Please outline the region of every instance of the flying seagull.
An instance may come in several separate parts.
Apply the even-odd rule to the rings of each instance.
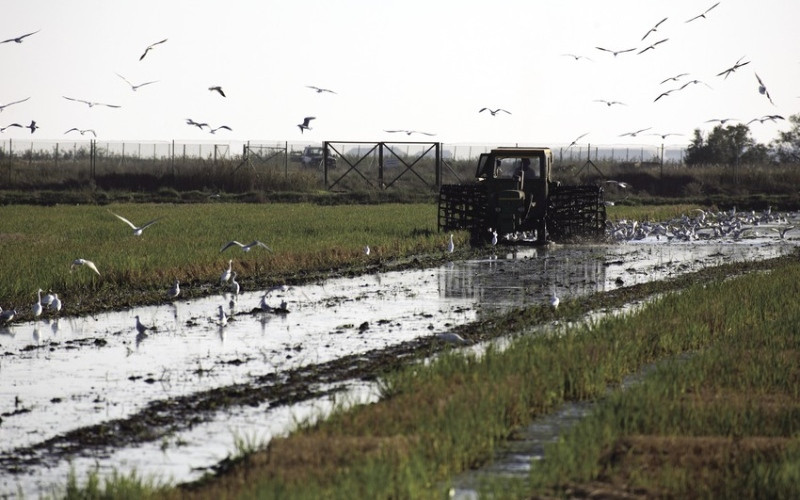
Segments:
[[[37,33],[41,30],[37,30],[37,31],[29,33],[16,37],[0,41],[0,44],[9,42],[22,43],[23,39]]]
[[[785,120],[784,116],[778,115],[766,115],[760,118],[755,118],[751,120],[746,123],[748,125],[753,122],[757,121],[763,124],[766,121],[772,121],[774,122],[778,120]]]
[[[5,108],[14,104],[21,103],[26,101],[31,98],[29,97],[26,98],[21,100],[15,101],[2,105],[0,105],[0,112],[2,112]]]
[[[637,53],[637,55],[645,52],[648,50],[655,49],[656,46],[669,40],[666,38],[661,40],[660,40],[650,45]]]
[[[662,140],[669,136],[680,136],[684,134],[676,133],[652,133],[648,135],[651,135],[658,136],[662,138]]]
[[[669,81],[675,81],[677,82],[681,77],[688,76],[688,73],[682,73],[671,77],[667,78],[660,82],[660,84],[663,84]]]
[[[212,129],[209,126],[209,131],[211,134],[215,134],[218,130],[223,129],[230,131],[233,129],[226,125],[223,125]]]
[[[593,101],[596,102],[600,102],[604,103],[609,107],[616,104],[622,105],[626,105],[625,103],[618,101],[609,101],[601,99],[597,99]]]
[[[302,123],[297,125],[303,134],[304,130],[311,130],[311,129],[310,125],[309,127],[310,121],[315,119],[315,117],[311,116],[304,118]]]
[[[436,134],[419,131],[409,130],[385,130],[385,132],[392,133],[404,133],[409,136],[413,134],[420,134],[428,136],[432,136],[436,135]]]
[[[150,221],[139,227],[138,227],[127,219],[121,216],[109,211],[113,215],[130,226],[133,230],[133,236],[139,236],[142,234],[143,230],[150,226],[161,219],[159,218]]]
[[[34,133],[36,129],[40,128],[36,123],[33,119],[30,124],[24,128],[28,128],[31,130],[31,134],[33,134]]]
[[[724,78],[727,79],[727,77],[737,69],[741,67],[750,63],[750,61],[745,62],[743,63],[741,62],[744,57],[742,57],[731,67],[717,74],[716,76],[720,76],[725,75]]]
[[[221,87],[222,86],[212,86],[207,89],[210,91],[215,91],[219,93],[222,97],[226,97],[225,93],[224,92]]]
[[[642,38],[641,40],[644,40],[650,33],[655,32],[656,32],[658,27],[669,18],[665,17],[654,26],[648,30]]]
[[[615,57],[619,54],[629,52],[635,51],[637,49],[635,48],[620,50],[613,50],[604,48],[597,46],[599,47],[595,47],[599,50],[604,51],[612,53]]]
[[[4,127],[0,128],[0,133],[4,132],[7,128],[14,127],[25,128],[20,124],[16,123],[12,123]]]
[[[197,126],[201,131],[203,127],[207,127],[209,125],[206,123],[201,123],[197,122],[190,118],[186,118],[186,123],[189,125]]]
[[[139,60],[141,61],[147,54],[151,49],[160,44],[164,43],[168,40],[166,38],[162,40],[154,43],[148,46],[140,57]]]
[[[70,266],[70,272],[74,271],[76,267],[86,266],[96,273],[99,277],[100,274],[95,264],[91,261],[82,258],[78,258],[73,261]]]
[[[723,119],[711,119],[706,121],[705,123],[715,122],[719,122],[721,126],[722,125],[723,125],[727,122],[733,120],[739,120],[736,118],[725,118]]]
[[[757,73],[755,73],[759,86],[758,85],[758,90],[760,94],[764,95],[769,99],[770,103],[774,105],[774,103],[767,89],[763,82]]]
[[[332,90],[324,88],[313,86],[308,85],[305,87],[313,89],[318,93],[326,93],[324,92],[336,94],[336,92]]]
[[[681,89],[671,89],[664,92],[663,92],[654,99],[654,102],[656,102],[663,97],[665,97],[674,92]]]
[[[270,247],[263,243],[258,240],[255,240],[250,243],[246,245],[234,240],[229,242],[221,248],[220,253],[233,246],[239,246],[243,252],[249,252],[252,248],[257,247],[261,247],[266,249],[272,251]]]
[[[562,56],[564,56],[571,57],[577,61],[581,59],[586,59],[590,61],[594,61],[590,58],[585,56],[572,54],[570,53],[562,54]]]
[[[61,97],[72,101],[81,102],[87,104],[90,108],[96,106],[106,106],[112,108],[120,108],[120,105],[116,105],[97,102],[90,101],[63,96]]]
[[[493,110],[487,107],[485,107],[481,109],[480,108],[479,113],[487,110],[490,112],[491,116],[496,116],[497,113],[502,111],[508,114],[512,114],[510,112],[504,109],[500,108],[498,108]]]
[[[92,129],[79,129],[75,127],[73,127],[65,132],[65,134],[67,134],[73,131],[77,131],[82,135],[83,135],[88,132],[90,132],[93,136],[97,136],[96,132]]]
[[[701,84],[701,83],[711,89],[712,87],[704,82],[694,79],[696,80],[692,80],[688,81],[681,86],[678,90],[682,90],[688,86],[690,85],[697,84]]]
[[[130,86],[133,91],[135,91],[139,88],[153,83],[157,83],[157,81],[150,81],[136,85],[133,84],[123,76],[118,73],[114,73],[126,82]]]
[[[649,130],[653,127],[647,127],[649,128],[642,129],[632,132],[628,132],[621,134],[620,133],[620,137],[625,136],[637,137],[638,134],[645,131]]]
[[[584,133],[571,142],[567,147],[567,149],[578,143],[576,142],[585,136],[589,134],[588,133]]]
[[[686,23],[692,22],[693,21],[699,18],[706,18],[706,14],[719,5],[720,2],[718,2],[713,5],[704,11],[703,13],[696,16],[686,21]]]

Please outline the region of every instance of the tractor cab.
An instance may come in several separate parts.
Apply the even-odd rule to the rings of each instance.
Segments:
[[[531,225],[528,220],[540,220],[542,224],[536,224],[537,237],[544,238],[545,234],[543,222],[547,203],[552,161],[552,154],[549,148],[499,148],[481,155],[476,174],[479,183],[485,184],[488,195],[489,213],[487,222],[501,234],[506,234],[530,229]]]

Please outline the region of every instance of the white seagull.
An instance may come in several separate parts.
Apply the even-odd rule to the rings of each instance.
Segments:
[[[121,106],[119,105],[110,104],[98,102],[90,101],[65,96],[61,96],[68,100],[79,102],[87,104],[90,108],[96,106],[104,106],[112,108],[121,108]]]
[[[232,273],[232,260],[233,259],[229,260],[228,266],[226,270],[224,270],[220,277],[220,284],[221,284],[225,283],[231,279]]]
[[[24,102],[30,99],[30,97],[28,97],[26,98],[21,100],[15,101],[2,105],[0,105],[0,112],[1,112],[7,107],[16,104]]]
[[[88,132],[89,133],[96,137],[97,136],[96,132],[92,129],[81,129],[74,127],[64,132],[65,135],[69,133],[74,131],[78,131],[81,135],[83,135]]]
[[[130,226],[133,230],[133,236],[141,236],[143,230],[150,226],[162,218],[158,218],[150,221],[141,226],[137,227],[137,226],[127,219],[119,215],[109,211],[113,215]]]
[[[656,32],[658,27],[669,18],[665,17],[654,26],[648,30],[642,38],[642,42],[650,33],[655,32]]]
[[[418,131],[410,130],[385,130],[385,132],[392,133],[404,133],[409,136],[413,134],[422,134],[428,136],[435,136],[436,134]]]
[[[257,247],[261,247],[267,249],[268,251],[272,251],[270,247],[258,240],[255,240],[250,243],[246,245],[234,240],[229,242],[220,249],[220,253],[233,246],[239,246],[243,252],[249,252],[252,248]]]
[[[336,92],[332,90],[324,88],[313,86],[308,85],[305,87],[313,89],[318,93],[331,93],[336,94]]]
[[[137,89],[150,84],[156,83],[159,81],[150,81],[146,82],[136,85],[132,83],[127,79],[123,76],[118,73],[114,73],[126,82],[130,86],[133,91],[136,91]]]
[[[190,118],[186,118],[186,123],[189,125],[197,126],[201,131],[203,127],[208,127],[209,125],[208,124],[203,122],[204,123],[197,122]]]
[[[706,14],[719,5],[720,2],[718,2],[713,5],[707,9],[701,14],[694,17],[686,21],[685,23],[688,23],[693,21],[699,18],[706,18],[705,15]]]
[[[29,33],[16,37],[0,41],[0,44],[9,42],[22,43],[23,39],[37,33],[41,30],[37,30],[37,31]]]
[[[37,293],[37,302],[33,304],[32,308],[32,312],[34,317],[37,318],[42,314],[43,308],[41,297],[42,289],[40,288]]]
[[[4,132],[7,128],[13,127],[24,128],[21,124],[16,123],[12,123],[4,127],[0,128],[0,133]]]
[[[146,56],[148,52],[156,46],[160,44],[164,43],[168,40],[167,39],[163,39],[163,40],[153,43],[148,46],[140,57],[139,59],[140,61]]]
[[[642,129],[635,131],[631,132],[627,132],[620,135],[620,137],[624,136],[628,136],[635,137],[640,133],[651,129],[653,127],[647,127],[649,128]]]
[[[490,112],[491,116],[496,116],[497,113],[502,111],[508,114],[512,114],[512,113],[502,108],[498,108],[493,110],[487,107],[485,107],[481,109],[480,108],[479,113],[480,113],[487,110]]]
[[[567,147],[568,148],[573,147],[571,146],[576,145],[579,140],[587,135],[588,135],[588,133],[584,133],[571,142]]]
[[[237,273],[233,270],[232,274],[230,286],[230,290],[231,292],[234,296],[238,296],[240,291],[240,284],[236,281]]]
[[[599,102],[604,103],[609,107],[616,104],[622,105],[626,105],[625,103],[618,101],[609,101],[601,99],[597,99],[593,101],[595,102]]]
[[[6,323],[11,321],[16,317],[17,313],[18,312],[14,309],[9,309],[11,310],[6,310],[1,312],[0,315],[0,321],[6,322]]]
[[[669,40],[666,38],[661,40],[660,40],[650,45],[637,53],[637,55],[645,52],[648,50],[655,49],[656,46]]]
[[[720,76],[724,75],[724,79],[727,79],[728,76],[739,68],[750,63],[751,61],[741,62],[744,56],[738,60],[734,65],[729,68],[724,70],[715,76]]]
[[[59,298],[57,294],[54,294],[52,300],[49,305],[50,310],[54,311],[56,313],[60,312],[60,311],[62,307],[62,302]]]
[[[232,131],[232,128],[226,125],[223,125],[212,129],[212,128],[209,127],[209,131],[211,134],[215,134],[218,130],[223,129],[230,131]]]
[[[176,279],[173,286],[168,290],[167,294],[168,298],[173,299],[177,298],[178,297],[180,293],[180,288],[179,281],[180,280]]]
[[[767,89],[763,82],[757,73],[755,73],[759,86],[758,85],[758,90],[760,94],[764,95],[769,99],[770,103],[774,105],[774,103]]]
[[[77,258],[71,263],[70,268],[70,272],[73,272],[76,267],[85,266],[89,268],[93,271],[99,276],[101,276],[95,264],[91,261],[81,258]]]
[[[137,316],[135,316],[136,321],[136,325],[135,326],[137,331],[139,335],[145,335],[145,333],[149,328],[140,322],[140,318],[137,314]]]
[[[226,325],[228,319],[226,314],[222,305],[218,305],[218,312],[219,326],[222,326],[221,327]]]
[[[555,287],[553,287],[552,294],[550,300],[550,304],[553,309],[557,309],[560,303],[560,300],[555,291]]]
[[[310,125],[309,127],[310,121],[315,119],[315,117],[311,116],[309,116],[304,118],[302,123],[297,125],[303,134],[304,130],[311,130],[311,129]]]
[[[598,46],[596,47],[598,50],[605,51],[611,53],[616,57],[618,54],[635,51],[637,49],[635,48],[626,49],[620,50],[614,50],[603,48]]]
[[[449,241],[447,245],[447,252],[449,253],[453,253],[455,248],[455,246],[453,238],[453,234],[451,234],[449,238]]]

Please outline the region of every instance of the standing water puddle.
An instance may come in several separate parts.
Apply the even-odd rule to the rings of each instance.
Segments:
[[[235,451],[235,439],[252,445],[289,431],[300,420],[321,415],[331,407],[330,398],[312,399],[294,405],[243,407],[220,412],[215,419],[141,445],[73,456],[70,461],[7,465],[25,448],[80,428],[130,416],[152,402],[253,381],[260,377],[380,349],[450,330],[454,326],[517,307],[544,303],[555,288],[560,297],[567,298],[665,278],[727,262],[771,258],[791,252],[795,245],[771,238],[724,242],[668,243],[649,238],[631,244],[505,249],[494,258],[451,262],[437,268],[391,272],[293,287],[268,297],[273,307],[286,300],[288,314],[254,313],[263,291],[243,292],[231,310],[230,296],[224,295],[118,312],[14,324],[0,329],[0,465],[0,497],[52,493],[53,486],[64,486],[70,466],[83,479],[87,470],[136,472],[141,476],[180,482],[192,480]],[[374,390],[362,384],[347,383],[352,403],[376,400]],[[219,305],[234,317],[222,328],[216,323]],[[137,340],[135,316],[153,329]]]

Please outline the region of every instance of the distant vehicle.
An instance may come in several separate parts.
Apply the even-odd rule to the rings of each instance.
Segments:
[[[326,158],[325,149],[322,147],[306,146],[300,158],[300,162],[303,166],[308,168],[321,167],[323,166],[323,161],[325,161],[328,168],[336,168],[337,162],[336,158],[331,154],[329,152]]]
[[[548,241],[563,241],[575,238],[601,239],[604,234],[606,215],[602,188],[596,185],[567,186],[551,179],[553,159],[550,148],[496,148],[480,156],[474,181],[467,184],[442,185],[440,189],[438,226],[441,231],[470,230],[478,240],[487,240],[495,231],[501,235],[536,231],[535,243],[542,244]]]

